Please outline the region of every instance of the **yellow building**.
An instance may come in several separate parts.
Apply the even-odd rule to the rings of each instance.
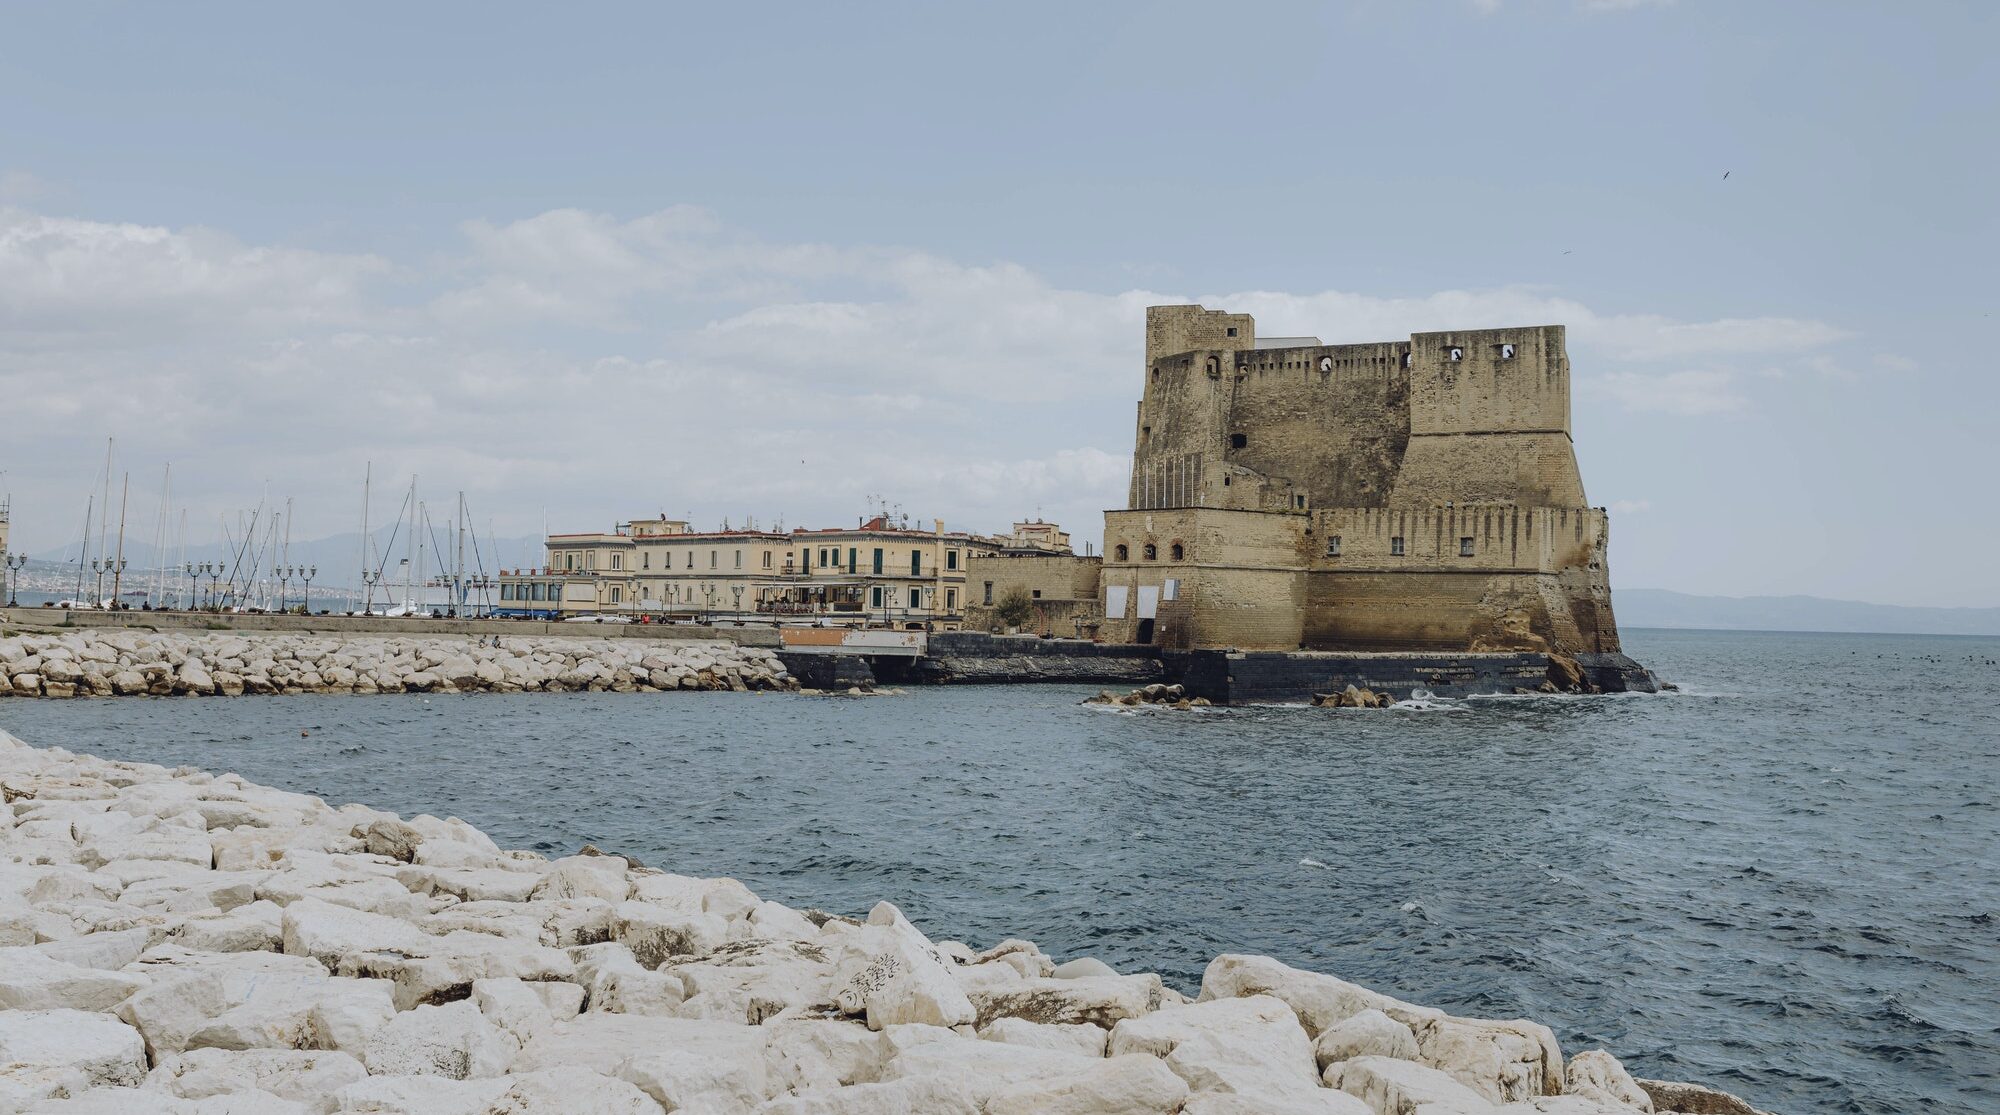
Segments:
[[[747,529],[695,531],[683,520],[636,520],[611,533],[550,535],[546,541],[548,566],[538,570],[502,571],[498,612],[556,618],[589,613],[617,613],[663,621],[763,621],[952,630],[961,626],[968,603],[967,569],[974,555],[998,553],[1004,541],[963,533],[946,533],[938,522],[930,532],[893,525],[882,515],[848,528],[782,531]]]

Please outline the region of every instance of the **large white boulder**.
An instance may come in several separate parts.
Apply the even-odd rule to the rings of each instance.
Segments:
[[[1321,1032],[1315,1044],[1316,1061],[1322,1071],[1332,1063],[1360,1056],[1383,1056],[1409,1060],[1417,1059],[1419,1052],[1416,1039],[1409,1027],[1378,1010],[1370,1009],[1337,1023]]]
[[[632,1083],[669,1110],[749,1111],[771,1095],[762,1028],[712,1021],[592,1013],[559,1024],[523,1046],[513,1066],[516,1072],[579,1066]]]
[[[1039,1023],[1020,1018],[1006,1017],[997,1019],[980,1028],[977,1035],[982,1039],[1010,1044],[1078,1053],[1090,1057],[1106,1057],[1109,1033],[1101,1027],[1085,1023]]]
[[[1188,1094],[1187,1084],[1156,1057],[1132,1054],[1104,1059],[1059,1076],[1024,1082],[1003,1088],[986,1099],[985,1115],[1170,1115],[1180,1110]]]
[[[896,923],[862,925],[842,939],[835,959],[833,982],[835,1004],[846,1013],[864,1015],[872,1030],[909,1022],[946,1027],[969,1024],[977,1018],[975,1009],[945,962],[922,935],[897,916]]]
[[[365,1046],[362,1058],[371,1074],[440,1076],[458,1080],[498,1076],[507,1071],[518,1048],[516,1041],[488,1020],[470,1000],[442,1006],[419,1006],[396,1015],[376,1031]]]
[[[1429,1106],[1434,1112],[1475,1113],[1489,1111],[1492,1106],[1483,1097],[1444,1072],[1414,1062],[1385,1057],[1365,1056],[1334,1063],[1326,1072],[1325,1083],[1365,1102],[1378,1115],[1420,1115]]]
[[[1146,1054],[1160,1058],[1196,1092],[1223,1092],[1251,1096],[1316,1090],[1321,1086],[1310,1040],[1289,1005],[1269,996],[1211,1001],[1166,1008],[1145,1017],[1122,1021],[1111,1031],[1109,1055]]]
[[[0,1065],[13,1069],[72,1069],[90,1086],[137,1086],[147,1074],[145,1043],[136,1029],[109,1015],[92,1011],[52,1009],[0,1011]]]
[[[24,1010],[63,1009],[108,1011],[150,982],[145,977],[62,962],[36,947],[0,948],[0,1009]]]
[[[1160,1005],[1161,982],[1156,975],[1119,976],[1115,975],[1068,978],[1024,977],[1016,981],[967,990],[981,1025],[1006,1016],[1044,1023],[1085,1023],[1108,1029],[1125,1019],[1139,1018]]]

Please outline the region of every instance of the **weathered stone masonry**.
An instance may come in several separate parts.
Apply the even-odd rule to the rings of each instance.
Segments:
[[[1190,305],[1148,309],[1145,385],[1136,421],[1134,464],[1127,509],[1106,513],[1104,638],[1180,648],[1618,652],[1607,572],[1608,517],[1587,503],[1571,440],[1569,370],[1561,325],[1416,335],[1405,341],[1328,346],[1313,338],[1257,338],[1253,318]]]

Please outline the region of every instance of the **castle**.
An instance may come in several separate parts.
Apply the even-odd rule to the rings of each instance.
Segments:
[[[1606,562],[1608,515],[1586,501],[1571,439],[1569,367],[1561,325],[1421,334],[1400,341],[1329,346],[1312,337],[1258,338],[1252,317],[1190,306],[1158,306],[1147,311],[1144,379],[1127,509],[1106,512],[1102,639],[1185,649],[1618,653]]]

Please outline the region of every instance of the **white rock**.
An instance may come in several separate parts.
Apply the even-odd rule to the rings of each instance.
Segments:
[[[515,1041],[484,1017],[473,1002],[462,1001],[443,1006],[419,1006],[401,1013],[382,1026],[368,1042],[362,1058],[371,1074],[440,1076],[457,1080],[498,1076],[506,1071],[518,1047]]]
[[[493,1100],[483,1115],[658,1115],[662,1106],[635,1085],[584,1069],[564,1068],[512,1075],[505,1078],[508,1088]]]
[[[103,1013],[65,1009],[0,1011],[0,1065],[15,1069],[75,1069],[92,1086],[135,1086],[142,1081],[148,1070],[144,1043],[137,1029]]]
[[[631,884],[627,877],[627,862],[623,857],[582,855],[556,860],[534,885],[529,897],[539,900],[585,898],[596,898],[615,904],[623,902],[630,896]]]
[[[576,1066],[631,1082],[670,1110],[691,1106],[696,1110],[737,1111],[751,1109],[770,1094],[761,1028],[712,1021],[590,1013],[561,1024],[524,1046],[514,1064],[517,1072]]]
[[[1092,1024],[1038,1023],[1019,1018],[1007,1017],[994,1020],[978,1030],[982,1039],[1016,1045],[1078,1053],[1087,1056],[1101,1058],[1106,1056],[1109,1033],[1104,1029]]]
[[[1289,1006],[1271,996],[1257,996],[1167,1008],[1148,1016],[1119,1022],[1110,1035],[1109,1052],[1112,1056],[1137,1053],[1159,1057],[1195,1091],[1236,1093],[1248,1096],[1316,1091],[1320,1084],[1310,1041]]]
[[[1577,1053],[1570,1059],[1565,1076],[1565,1094],[1595,1100],[1606,1105],[1623,1105],[1648,1114],[1654,1110],[1653,1100],[1614,1056],[1602,1050],[1590,1050]]]
[[[1109,1058],[1057,1077],[1025,1082],[1001,1089],[985,1101],[985,1115],[1165,1115],[1180,1111],[1189,1091],[1186,1084],[1154,1056],[1138,1055]]]
[[[276,1050],[229,1051],[202,1048],[180,1056],[156,1070],[147,1080],[148,1089],[160,1089],[193,1101],[255,1090],[300,1105],[304,1110],[319,1112],[336,1110],[336,1094],[345,1087],[366,1077],[366,1071],[356,1058],[344,1052]]]
[[[1092,957],[1079,957],[1055,966],[1050,975],[1055,978],[1068,979],[1095,977],[1115,977],[1119,974],[1107,964]]]
[[[1000,1017],[1015,1017],[1044,1023],[1084,1023],[1110,1028],[1122,1020],[1141,1017],[1159,1005],[1160,980],[1154,975],[1114,976],[1106,977],[1082,977],[1062,979],[1051,977],[1024,977],[1018,982],[972,989],[968,993],[981,1025]]]
[[[797,1095],[774,1099],[757,1109],[760,1115],[980,1115],[980,1107],[964,1089],[944,1079],[924,1077],[830,1089],[817,1089]]]
[[[69,1009],[87,1011],[108,1011],[150,982],[144,977],[74,965],[56,960],[34,947],[0,948],[0,1009],[23,1010]]]
[[[1419,1052],[1415,1037],[1410,1028],[1378,1010],[1371,1009],[1359,1013],[1322,1031],[1315,1044],[1316,1061],[1322,1070],[1333,1063],[1359,1056],[1382,1056],[1415,1061]]]
[[[727,922],[719,916],[698,912],[683,912],[648,901],[635,900],[618,904],[614,914],[613,939],[631,949],[635,958],[643,967],[654,968],[672,959],[705,956],[727,942],[729,934]]]
[[[816,1088],[834,1088],[877,1081],[891,1050],[884,1034],[847,1020],[811,1018],[785,1018],[764,1023],[768,1077],[774,1090],[798,1092]]]
[[[435,1076],[372,1076],[347,1086],[336,1095],[336,1111],[372,1113],[376,1115],[486,1115],[500,1096],[510,1087],[510,1077],[457,1080]]]
[[[904,925],[864,925],[845,939],[835,963],[834,1002],[849,1014],[864,1014],[872,1030],[906,1022],[948,1027],[972,1023],[977,1016],[972,1004],[943,961],[920,934]]]
[[[1476,1113],[1490,1110],[1491,1106],[1478,1094],[1443,1072],[1414,1062],[1384,1057],[1363,1056],[1336,1063],[1326,1071],[1325,1084],[1363,1100],[1378,1115],[1414,1115],[1429,1104],[1441,1111]]]

